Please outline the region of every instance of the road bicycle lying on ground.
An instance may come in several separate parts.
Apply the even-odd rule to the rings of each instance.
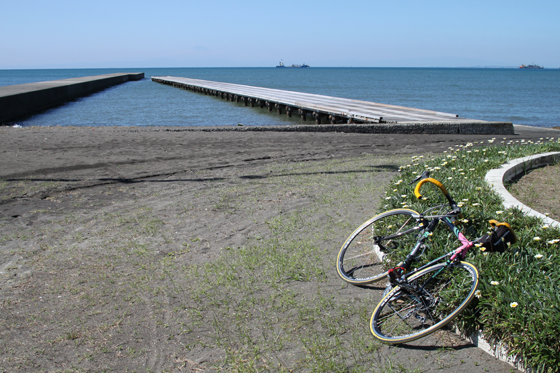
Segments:
[[[342,279],[355,285],[364,285],[388,278],[389,284],[383,298],[376,307],[371,317],[370,330],[376,338],[386,343],[395,344],[409,342],[425,336],[439,329],[447,324],[469,305],[475,296],[479,281],[478,269],[470,263],[462,261],[469,250],[478,242],[494,251],[503,251],[509,243],[515,243],[516,237],[509,224],[489,220],[495,231],[472,242],[466,238],[454,224],[461,216],[461,209],[440,181],[429,177],[429,172],[425,172],[410,184],[418,181],[414,191],[417,198],[422,198],[420,190],[424,184],[430,183],[436,186],[446,198],[446,203],[433,206],[421,213],[406,208],[391,210],[378,215],[365,222],[352,233],[342,246],[337,259],[337,270]],[[441,221],[452,231],[463,245],[411,271],[412,264],[426,251],[428,239]],[[387,254],[398,248],[412,248],[403,262],[393,265]]]

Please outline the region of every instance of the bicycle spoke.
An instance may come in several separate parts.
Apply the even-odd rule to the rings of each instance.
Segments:
[[[454,317],[459,314],[474,297],[474,293],[478,285],[478,275],[475,267],[468,263],[461,263],[448,265],[440,263],[412,275],[406,284],[399,285],[388,293],[376,308],[371,319],[371,332],[378,338],[389,343],[402,343],[414,340],[430,333],[445,325]]]
[[[404,247],[412,247],[416,241],[417,223],[414,217],[419,214],[409,209],[400,209],[390,211],[379,215],[362,224],[346,241],[340,250],[337,260],[337,269],[340,276],[346,281],[357,284],[365,284],[384,279],[390,264],[386,264],[386,252]],[[383,237],[391,237],[386,239]]]

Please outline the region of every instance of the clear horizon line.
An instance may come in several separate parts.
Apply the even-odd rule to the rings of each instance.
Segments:
[[[130,67],[52,67],[19,68],[0,68],[0,70],[51,70],[96,69],[179,69],[212,69],[229,68],[233,69],[254,68],[268,68],[275,69],[277,66],[193,66],[189,66],[145,67],[136,67],[132,66]],[[521,67],[514,65],[475,65],[473,66],[310,66],[306,68],[360,68],[401,69],[470,69],[468,68],[477,69],[518,69]],[[556,70],[559,68],[548,68],[544,67],[543,69],[552,70]],[[297,67],[285,67],[288,69],[302,69]]]

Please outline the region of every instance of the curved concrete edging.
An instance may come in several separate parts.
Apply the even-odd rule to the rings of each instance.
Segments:
[[[545,166],[560,160],[560,152],[550,152],[516,159],[509,161],[497,169],[490,170],[486,175],[485,180],[491,185],[492,189],[498,193],[503,199],[504,208],[511,208],[516,207],[523,211],[527,215],[541,218],[543,222],[552,226],[560,227],[560,222],[550,218],[545,215],[534,210],[520,202],[507,191],[503,182],[507,182],[520,175],[525,173],[529,170],[539,167]]]
[[[536,217],[541,218],[543,222],[552,226],[560,227],[560,222],[552,219],[530,208],[519,201],[510,194],[505,188],[504,183],[509,181],[516,177],[525,173],[529,170],[539,167],[545,166],[560,160],[560,152],[550,152],[516,159],[507,162],[497,169],[490,170],[486,175],[485,179],[491,186],[503,199],[504,208],[509,208],[516,207],[522,210],[525,214]],[[508,352],[508,348],[499,342],[495,343],[490,343],[486,340],[482,331],[478,331],[469,336],[462,336],[481,349],[500,360],[508,363],[519,370],[526,372],[531,371],[531,368],[525,366],[518,355],[510,356]],[[461,334],[457,329],[456,333]]]
[[[499,360],[507,363],[516,369],[523,372],[530,372],[532,371],[530,367],[526,367],[519,355],[509,355],[509,349],[503,343],[499,341],[492,343],[486,339],[482,331],[476,331],[469,335],[464,334],[457,328],[455,328],[455,333],[464,339],[470,342],[478,348],[489,354]]]

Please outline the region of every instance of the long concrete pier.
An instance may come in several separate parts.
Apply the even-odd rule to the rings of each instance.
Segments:
[[[270,111],[275,111],[279,114],[286,114],[289,118],[293,115],[299,115],[303,121],[314,120],[316,124],[327,124],[331,125],[349,124],[348,132],[373,132],[388,133],[393,131],[397,133],[460,133],[483,134],[514,134],[512,122],[490,122],[481,120],[461,118],[455,114],[398,106],[306,93],[227,83],[168,76],[169,77],[152,77],[152,81],[203,94],[215,96],[229,101],[242,102],[246,106],[266,108]],[[336,130],[340,130],[341,126],[335,126]]]
[[[23,116],[27,116],[74,99],[91,94],[109,87],[129,81],[134,81],[144,79],[144,73],[115,73],[102,75],[66,79],[0,87],[0,123],[11,121]]]

